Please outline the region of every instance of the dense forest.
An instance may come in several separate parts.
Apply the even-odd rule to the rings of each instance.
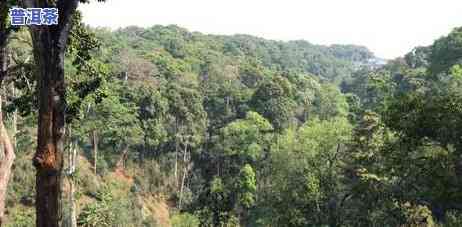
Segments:
[[[0,145],[0,226],[13,227],[101,226],[250,227],[354,226],[453,227],[462,225],[462,28],[456,28],[429,46],[417,47],[403,57],[386,61],[377,57],[365,47],[353,45],[316,45],[303,40],[284,42],[244,35],[222,36],[192,32],[178,26],[128,27],[115,30],[85,26],[77,9],[78,0],[72,0],[76,5],[61,3],[63,24],[54,29],[8,27],[8,8],[14,1],[0,2],[0,80],[1,84]]]

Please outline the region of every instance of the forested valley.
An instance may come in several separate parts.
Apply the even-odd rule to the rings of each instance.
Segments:
[[[115,30],[85,26],[79,12],[60,15],[69,26],[68,35],[53,37],[59,32],[24,27],[16,28],[6,25],[8,3],[1,3],[0,58],[1,80],[0,227],[53,227],[57,226],[184,227],[250,227],[354,226],[453,227],[462,226],[462,28],[456,28],[449,34],[444,34],[430,46],[417,47],[405,56],[391,60],[379,59],[365,47],[353,45],[317,45],[303,40],[282,42],[245,35],[222,36],[192,32],[178,26],[128,27]],[[56,45],[55,52],[42,49]]]

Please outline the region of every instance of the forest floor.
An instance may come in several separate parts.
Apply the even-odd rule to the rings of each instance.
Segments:
[[[143,216],[156,221],[157,226],[167,227],[171,227],[171,208],[167,199],[160,195],[156,195],[141,193],[137,194],[135,199],[131,190],[135,183],[135,177],[130,174],[133,171],[126,171],[120,168],[109,170],[103,176],[99,175],[95,175],[92,164],[86,157],[82,155],[78,157],[78,166],[75,181],[74,196],[77,200],[76,207],[78,215],[86,205],[97,202],[94,194],[100,189],[104,187],[109,187],[114,200],[120,200],[132,197],[141,208]],[[33,191],[29,190],[34,187],[34,174],[25,174],[25,172],[32,172],[35,170],[30,166],[31,155],[19,155],[16,161],[15,176],[10,188],[10,201],[7,214],[12,222],[25,221],[18,226],[27,226],[34,218]],[[65,178],[63,182],[63,200],[66,205],[69,200],[70,185],[68,179]]]

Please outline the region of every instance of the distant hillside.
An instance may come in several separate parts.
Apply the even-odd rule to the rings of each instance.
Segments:
[[[96,30],[104,45],[110,46],[114,49],[133,51],[139,54],[152,56],[153,54],[162,55],[168,54],[186,65],[193,73],[200,73],[201,69],[196,66],[204,65],[211,61],[220,61],[224,60],[234,65],[249,64],[258,65],[272,71],[288,71],[312,74],[323,80],[338,82],[348,77],[361,66],[368,66],[372,62],[376,62],[374,54],[365,47],[353,45],[333,45],[329,46],[317,45],[302,40],[285,42],[265,39],[247,35],[220,36],[216,35],[207,35],[197,32],[191,32],[183,28],[173,26],[156,26],[145,29],[137,27],[128,27],[112,32],[105,30]],[[166,50],[164,52],[158,50]]]

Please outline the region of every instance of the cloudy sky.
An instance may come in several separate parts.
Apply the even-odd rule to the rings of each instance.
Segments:
[[[269,39],[284,40],[304,39],[316,44],[358,44],[368,46],[378,57],[391,58],[400,56],[411,50],[414,46],[431,44],[434,40],[448,33],[456,26],[462,26],[462,1],[456,0],[231,0],[122,0],[109,0],[105,3],[92,3],[79,6],[84,15],[84,21],[93,26],[98,26],[116,28],[134,25],[146,27],[158,24],[164,25],[175,24],[193,31],[211,34],[249,34]]]

